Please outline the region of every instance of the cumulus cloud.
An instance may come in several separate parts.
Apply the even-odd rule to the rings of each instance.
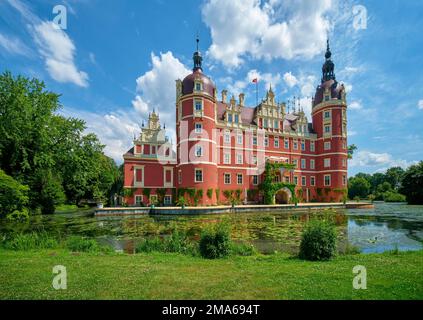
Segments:
[[[409,161],[402,159],[394,159],[392,155],[388,153],[377,153],[365,150],[354,153],[353,158],[350,162],[350,167],[372,167],[379,168],[379,170],[383,170],[390,167],[399,166],[405,168],[417,162],[413,161]]]
[[[291,88],[295,86],[298,82],[297,78],[294,75],[293,76],[291,72],[288,72],[284,74],[283,78],[286,84]]]
[[[324,50],[327,35],[330,25],[327,15],[333,6],[332,0],[284,0],[271,0],[263,2],[259,0],[207,0],[202,9],[203,20],[211,31],[212,43],[208,51],[211,57],[230,67],[236,67],[243,63],[247,56],[257,59],[263,58],[270,61],[275,58],[292,59],[297,58],[310,59]]]
[[[88,87],[88,77],[87,72],[79,71],[74,62],[76,48],[73,42],[65,32],[57,27],[53,22],[48,22],[44,21],[34,27],[33,35],[39,51],[44,58],[47,71],[54,80],[64,83],[68,82],[83,87]]]
[[[176,97],[175,80],[182,79],[192,71],[183,65],[178,59],[174,57],[171,51],[164,53],[160,53],[160,55],[151,54],[151,60],[152,68],[141,76],[136,80],[137,88],[137,94],[132,103],[133,107],[142,117],[146,117],[147,113],[154,109],[159,112],[161,123],[167,125],[167,130],[174,142],[176,137],[175,128],[175,105]]]
[[[361,110],[363,108],[361,102],[359,101],[354,101],[352,102],[348,105],[349,110],[350,109],[355,110]]]
[[[421,110],[423,110],[423,99],[421,100],[419,100],[418,104],[418,108]]]

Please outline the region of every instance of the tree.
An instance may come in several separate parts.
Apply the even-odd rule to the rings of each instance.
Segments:
[[[410,166],[405,172],[402,179],[401,183],[402,187],[400,188],[400,192],[405,195],[408,203],[411,204],[423,204],[423,161],[420,161],[418,164]]]
[[[403,176],[405,172],[403,168],[399,167],[392,167],[387,170],[385,176],[385,180],[390,183],[392,187],[396,190],[397,190],[401,187],[401,183]]]
[[[0,218],[11,214],[24,212],[25,209],[28,204],[28,193],[29,187],[22,185],[11,177],[7,175],[4,171],[0,169]]]
[[[358,149],[356,145],[355,144],[351,144],[353,145],[348,146],[348,159],[352,159],[354,152]]]
[[[350,199],[353,199],[357,197],[364,198],[368,196],[370,191],[370,184],[365,178],[361,177],[353,177],[349,179],[348,186],[348,194]]]

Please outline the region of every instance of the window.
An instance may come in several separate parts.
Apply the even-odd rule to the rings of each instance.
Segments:
[[[298,177],[296,176],[294,176],[294,185],[298,185]]]
[[[224,153],[224,164],[230,164],[231,162],[231,154],[229,153]]]
[[[347,145],[346,141],[343,141],[343,149],[347,149]]]
[[[330,159],[331,158],[325,158],[324,161],[324,167],[326,168],[330,167],[331,164]]]
[[[330,186],[331,184],[331,175],[325,175],[324,178],[324,186]]]
[[[182,173],[180,170],[178,173],[178,183],[181,184],[182,184]]]
[[[342,159],[342,166],[345,167],[347,166],[347,161],[344,157],[344,159]]]
[[[231,174],[227,173],[225,173],[224,176],[224,184],[231,184]]]
[[[252,142],[253,146],[257,146],[257,136],[253,136],[252,138]]]
[[[310,143],[310,150],[311,152],[315,152],[315,143],[316,142],[312,141]]]
[[[306,159],[301,159],[301,169],[306,169]]]
[[[329,141],[325,142],[324,143],[324,150],[330,150],[331,148],[331,142]]]
[[[240,115],[236,114],[234,116],[234,122],[237,123],[239,122],[239,116]]]
[[[156,204],[158,201],[157,195],[150,195],[150,204]]]
[[[274,146],[275,148],[279,148],[279,137],[274,137]]]
[[[296,140],[294,140],[293,144],[293,148],[294,150],[298,150],[298,141]]]
[[[324,99],[325,101],[329,101],[330,100],[330,96],[329,95],[325,95]]]
[[[311,177],[310,178],[310,184],[311,186],[315,186],[315,177],[313,176]]]
[[[331,131],[331,126],[330,125],[326,125],[324,128],[324,132],[326,133],[330,133]]]
[[[287,176],[285,178],[285,183],[290,183],[290,178],[291,177]]]
[[[274,128],[277,129],[279,128],[279,121],[278,120],[274,120]]]
[[[172,203],[172,196],[170,195],[165,195],[164,198],[164,204],[167,205],[171,205]]]
[[[197,133],[201,133],[202,131],[202,124],[200,123],[196,123],[195,126],[195,132]]]
[[[241,153],[237,153],[236,158],[236,164],[243,164],[243,154]]]
[[[203,107],[202,100],[195,100],[195,110],[198,111],[202,111]]]
[[[203,173],[202,169],[195,169],[195,182],[203,182]]]
[[[156,146],[152,146],[152,154],[155,155],[156,153]]]
[[[344,185],[348,184],[347,183],[346,175],[343,175],[342,180],[342,184]]]
[[[316,160],[312,159],[310,161],[310,169],[315,169],[315,161]]]
[[[201,157],[203,154],[203,149],[201,145],[196,145],[195,148],[195,153],[197,157]]]
[[[242,145],[243,143],[243,136],[242,132],[241,132],[237,134],[237,144],[238,144]]]
[[[257,156],[252,156],[252,163],[253,165],[257,165]]]
[[[268,128],[268,119],[264,119],[264,120],[263,124],[264,123],[263,127],[266,128]]]
[[[141,206],[142,204],[142,195],[136,195],[135,198],[135,205],[137,206]]]
[[[143,174],[143,169],[141,168],[136,168],[135,171],[135,182],[142,182]]]
[[[297,168],[298,168],[298,160],[296,159],[294,159],[293,162],[294,167]]]
[[[306,186],[306,178],[307,177],[303,176],[301,178],[301,184],[302,186]]]
[[[269,146],[269,137],[267,136],[265,136],[264,141],[264,146],[267,147]]]
[[[243,175],[241,174],[237,174],[237,184],[243,184]]]
[[[286,138],[284,141],[284,147],[285,149],[289,149],[289,139]]]
[[[202,89],[202,84],[200,82],[196,82],[195,85],[195,91],[201,91]]]
[[[226,143],[230,143],[230,133],[229,131],[225,131],[224,136],[224,142]]]
[[[228,114],[228,122],[231,123],[232,123],[232,114]]]
[[[305,141],[301,141],[301,150],[304,151],[305,151]]]
[[[324,117],[325,119],[329,119],[331,116],[331,115],[330,111],[325,111],[324,113]]]
[[[253,175],[253,185],[258,185],[258,175]]]

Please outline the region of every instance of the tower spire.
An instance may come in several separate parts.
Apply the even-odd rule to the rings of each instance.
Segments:
[[[194,52],[193,59],[194,65],[193,72],[197,71],[198,70],[202,71],[202,58],[201,54],[199,50],[199,37],[197,33],[196,42],[196,52]]]
[[[331,59],[332,54],[330,50],[329,37],[327,40],[327,46],[325,56],[326,61],[323,65],[322,70],[322,83],[331,80],[335,80],[336,82],[336,79],[334,71],[335,66],[332,60]]]

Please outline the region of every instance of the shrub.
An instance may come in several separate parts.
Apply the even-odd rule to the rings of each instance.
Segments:
[[[251,256],[256,254],[258,252],[257,251],[253,245],[246,243],[235,243],[231,242],[230,245],[230,253],[231,255],[246,256]]]
[[[12,235],[10,239],[5,239],[4,247],[7,249],[19,251],[22,250],[45,249],[57,248],[59,245],[56,239],[44,232],[38,233],[32,232],[34,233],[22,234],[18,234]]]
[[[23,212],[29,201],[28,195],[29,187],[22,185],[11,177],[7,175],[0,168],[0,217],[8,215],[13,213],[17,210],[16,214]]]
[[[96,252],[100,251],[100,248],[98,244],[95,240],[91,239],[87,239],[80,236],[72,236],[67,239],[67,240],[65,244],[67,249],[68,249],[73,252]]]
[[[303,232],[300,247],[300,253],[299,255],[301,259],[309,260],[313,261],[328,260],[334,256],[336,252],[336,232],[334,226],[330,223],[324,220],[312,220],[306,227]]]
[[[159,252],[164,252],[164,244],[162,240],[158,237],[153,237],[155,238],[147,239],[143,239],[140,243],[139,242],[134,250],[138,253],[143,252],[149,253],[154,251]]]
[[[394,191],[388,191],[384,193],[383,194],[383,200],[386,202],[406,202],[406,197],[403,195]]]
[[[230,251],[230,237],[229,228],[225,225],[221,223],[215,227],[206,229],[202,232],[199,245],[199,249],[200,253],[203,258],[212,259],[221,258],[229,255]]]
[[[207,197],[210,199],[212,199],[213,194],[213,190],[214,189],[211,188],[207,189]]]
[[[159,237],[149,238],[151,239],[145,239],[138,243],[135,250],[137,253],[144,252],[167,252],[187,254],[196,254],[196,246],[190,242],[185,233],[178,231],[174,231],[170,237],[163,239]]]

